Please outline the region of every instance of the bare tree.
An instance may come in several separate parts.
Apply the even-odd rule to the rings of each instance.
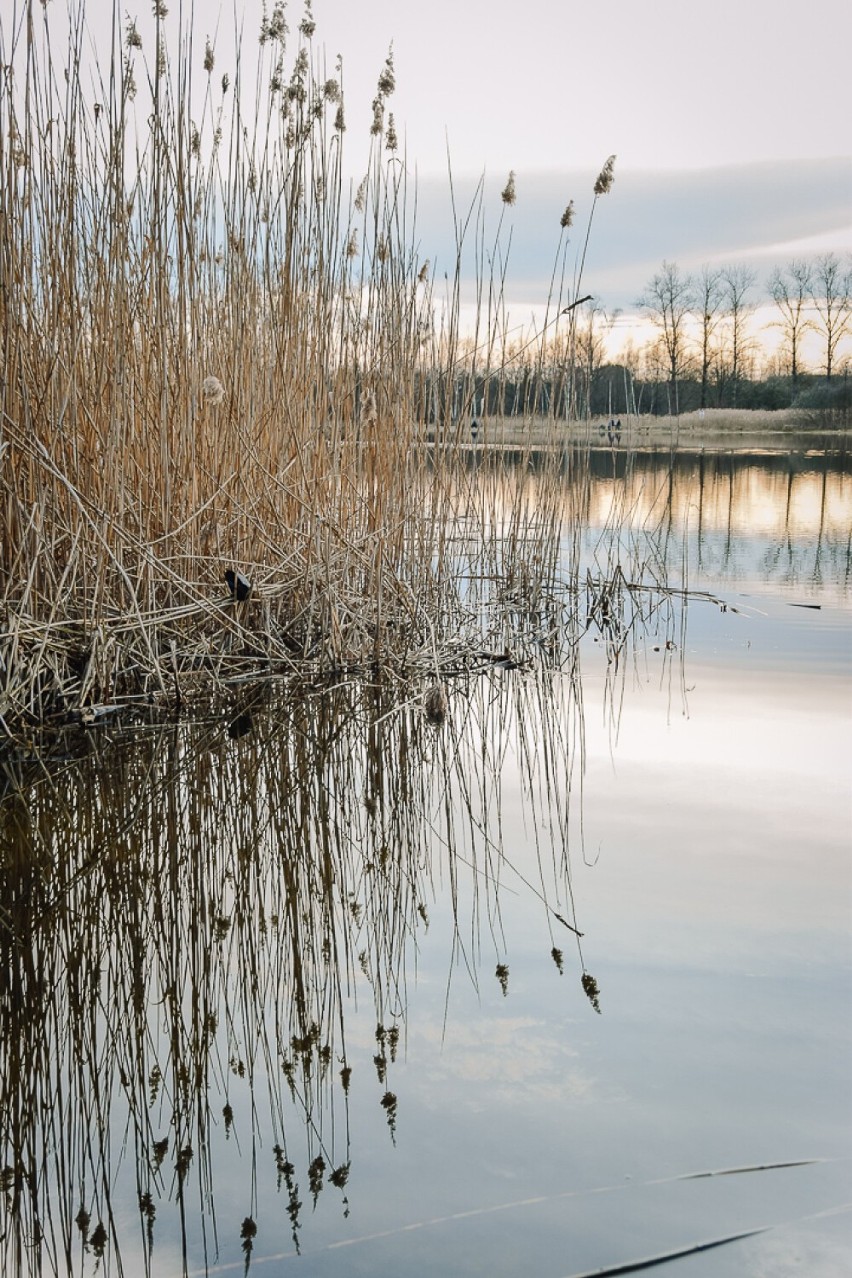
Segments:
[[[628,405],[628,412],[632,411],[634,415],[640,413],[643,389],[640,384],[638,400],[636,394],[636,385],[640,382],[642,357],[640,351],[636,346],[632,337],[628,337],[622,349],[620,356],[620,362],[624,371],[625,387],[625,399]]]
[[[741,264],[724,268],[721,273],[721,285],[727,322],[730,354],[730,378],[732,385],[732,404],[736,407],[738,384],[751,342],[747,335],[746,326],[748,317],[754,310],[756,304],[747,300],[747,296],[757,280],[757,272],[753,269]]]
[[[712,338],[720,321],[723,298],[721,270],[704,265],[694,282],[694,294],[693,303],[701,324],[701,385],[700,408],[707,408],[708,388],[713,355]]]
[[[643,382],[650,390],[650,403],[646,409],[655,415],[659,412],[658,399],[658,391],[661,383],[668,388],[669,384],[669,358],[662,337],[658,336],[653,340],[646,343],[642,350],[642,365],[641,374]],[[669,395],[667,408],[671,412],[671,396]]]
[[[844,267],[834,253],[829,253],[818,258],[813,271],[813,300],[819,319],[819,325],[824,340],[825,358],[825,374],[827,379],[831,378],[834,366],[837,347],[842,337],[849,333],[852,319],[852,307],[849,302],[852,289],[852,274],[848,267]]]
[[[812,269],[810,264],[801,259],[795,259],[783,268],[776,267],[769,278],[768,285],[770,295],[781,313],[781,318],[772,325],[782,330],[783,341],[790,358],[790,371],[794,388],[797,384],[800,370],[799,355],[800,341],[805,332],[814,327],[814,321],[806,314],[812,295]]]
[[[579,383],[582,390],[578,395],[578,402],[585,399],[585,410],[587,417],[591,412],[592,387],[597,373],[605,359],[607,338],[612,327],[612,322],[605,310],[592,304],[583,308],[583,312],[578,322],[576,333],[576,365]]]
[[[678,383],[686,369],[688,360],[687,337],[687,322],[692,306],[692,282],[689,276],[682,275],[677,264],[664,261],[660,271],[654,276],[637,302],[660,331],[660,338],[665,351],[670,392],[670,408],[676,415],[679,411]]]

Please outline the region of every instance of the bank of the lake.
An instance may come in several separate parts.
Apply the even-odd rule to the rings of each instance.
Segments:
[[[581,421],[565,421],[548,417],[483,417],[457,424],[442,438],[455,444],[469,442],[472,447],[548,447],[579,443],[602,444],[621,450],[656,448],[717,451],[751,449],[797,453],[814,450],[845,454],[852,444],[852,425],[820,414],[804,414],[799,410],[706,409],[677,416],[623,415],[613,418],[600,417]],[[426,432],[426,440],[437,443],[442,437],[432,426]]]

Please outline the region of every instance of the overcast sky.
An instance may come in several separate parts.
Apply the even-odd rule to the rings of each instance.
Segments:
[[[848,59],[852,33],[852,17],[846,0],[720,0],[701,5],[685,0],[606,0],[429,0],[315,0],[316,42],[343,56],[347,91],[353,104],[361,99],[365,126],[377,76],[392,42],[397,75],[394,109],[420,173],[445,172],[447,143],[459,172],[596,168],[614,151],[626,169],[680,170],[738,163],[838,156],[850,152]],[[246,34],[253,40],[259,27],[260,0],[242,3]],[[197,6],[199,29],[213,26],[218,5]],[[287,9],[289,25],[295,30],[303,5],[291,2]]]
[[[466,194],[465,177],[486,177],[486,213],[495,225],[501,210],[499,194],[510,168],[517,172],[517,203],[511,211],[510,300],[521,308],[539,305],[547,291],[562,211],[572,197],[578,209],[572,251],[580,248],[595,176],[608,155],[617,154],[614,188],[597,206],[584,284],[607,308],[628,308],[664,258],[690,269],[710,261],[751,260],[763,279],[771,266],[803,251],[852,251],[852,169],[848,62],[852,39],[852,7],[847,0],[720,0],[700,5],[684,0],[606,0],[429,0],[314,0],[315,50],[325,50],[330,73],[338,53],[343,57],[347,118],[346,149],[355,171],[366,142],[377,78],[392,43],[397,85],[390,103],[411,171],[418,176],[421,255],[451,266],[446,156],[451,158],[457,193]],[[235,8],[243,30],[243,50],[255,57],[263,0],[196,3],[194,25],[199,60],[208,34],[217,44],[217,72],[228,69]],[[84,0],[94,33],[107,31],[112,0]],[[125,0],[119,9],[149,29],[152,0]],[[293,47],[303,3],[286,5]],[[168,0],[167,26],[178,27],[179,0]]]
[[[705,262],[750,261],[763,281],[771,266],[803,251],[852,251],[852,177],[848,61],[852,40],[852,7],[844,0],[716,0],[709,6],[682,0],[609,0],[604,4],[564,0],[435,0],[428,6],[408,0],[315,0],[316,40],[343,56],[350,132],[356,133],[359,110],[367,124],[376,78],[392,41],[397,85],[391,104],[418,179],[420,236],[425,254],[452,263],[446,183],[448,153],[461,198],[473,187],[462,179],[486,174],[486,204],[499,218],[499,194],[510,168],[517,172],[517,203],[511,211],[510,300],[522,313],[544,300],[559,232],[559,218],[569,198],[576,202],[575,249],[580,247],[595,177],[609,153],[618,155],[612,193],[598,203],[584,281],[606,308],[629,308],[665,257],[690,271]]]

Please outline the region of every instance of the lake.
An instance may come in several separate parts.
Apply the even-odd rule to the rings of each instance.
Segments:
[[[372,680],[338,678],[284,698],[273,690],[188,723],[107,728],[65,737],[44,754],[23,751],[0,765],[2,879],[2,1265],[4,1273],[397,1275],[533,1273],[552,1278],[613,1271],[668,1254],[671,1275],[846,1275],[852,1268],[852,457],[810,448],[806,437],[786,453],[595,449],[564,459],[564,564],[540,590],[509,581],[480,669],[445,677],[446,714]],[[463,482],[486,493],[492,534],[518,537],[537,510],[537,457],[495,458],[474,449]],[[458,529],[458,564],[472,616],[479,616],[475,525]]]

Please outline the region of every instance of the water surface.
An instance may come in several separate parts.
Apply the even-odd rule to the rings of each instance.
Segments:
[[[846,458],[616,454],[602,449],[582,476],[566,465],[566,504],[582,515],[582,567],[551,583],[565,594],[514,618],[519,644],[542,658],[450,681],[447,721],[429,724],[419,693],[400,706],[397,692],[354,681],[291,700],[241,704],[207,722],[89,737],[60,757],[9,761],[3,803],[3,1272],[271,1273],[575,1275],[764,1227],[763,1233],[670,1262],[672,1275],[845,1275],[852,1267],[852,956],[850,952],[852,679],[849,578],[852,483]],[[535,463],[493,488],[493,513],[535,500]],[[568,600],[574,629],[558,661],[548,628]]]

